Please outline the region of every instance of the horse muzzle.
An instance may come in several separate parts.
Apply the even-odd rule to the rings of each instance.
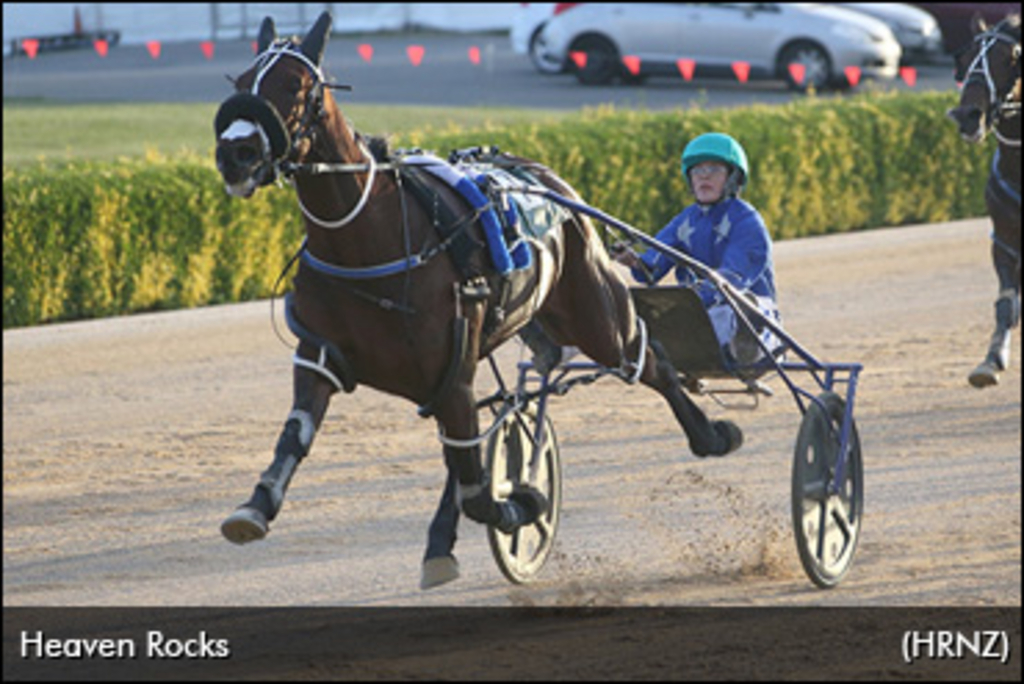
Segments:
[[[216,163],[229,193],[236,196],[250,197],[257,187],[273,182],[277,176],[276,163],[286,155],[291,145],[290,136],[276,110],[262,98],[248,93],[237,93],[223,102],[216,115],[214,125],[217,138]]]
[[[962,138],[971,143],[978,143],[982,141],[985,135],[985,118],[984,113],[979,107],[961,105],[947,111],[947,117],[957,123],[959,132]]]
[[[273,181],[276,174],[263,149],[261,142],[257,139],[241,141],[223,140],[219,142],[216,151],[216,166],[221,175],[228,193],[234,196],[246,198],[250,197],[259,186],[268,184]]]

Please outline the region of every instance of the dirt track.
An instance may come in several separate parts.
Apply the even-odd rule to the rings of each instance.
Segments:
[[[456,551],[463,571],[460,580],[427,593],[417,589],[426,528],[444,479],[434,423],[417,418],[413,405],[366,389],[336,399],[266,541],[238,548],[220,538],[219,521],[245,498],[268,462],[291,399],[290,350],[272,333],[267,302],[4,332],[4,606],[279,605],[810,605],[1019,606],[1021,602],[1021,433],[1020,336],[1014,334],[1012,367],[998,387],[979,392],[967,385],[966,375],[981,358],[990,332],[996,283],[990,264],[987,220],[783,242],[775,250],[785,328],[821,358],[864,363],[856,413],[864,451],[866,512],[857,561],[844,583],[835,591],[819,591],[802,575],[788,519],[790,462],[799,416],[782,383],[756,413],[729,413],[747,433],[743,450],[725,459],[702,461],[690,455],[666,405],[651,391],[608,379],[552,401],[565,470],[563,520],[555,553],[537,583],[520,588],[506,583],[491,560],[483,529],[464,522]],[[502,364],[509,367],[520,351],[515,343],[502,350]],[[715,417],[724,411],[704,401]]]

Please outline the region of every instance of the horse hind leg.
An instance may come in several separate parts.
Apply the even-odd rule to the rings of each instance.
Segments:
[[[314,436],[321,423],[331,395],[336,390],[327,380],[301,367],[295,367],[294,372],[295,397],[292,410],[286,420],[276,446],[272,463],[262,474],[249,500],[225,519],[221,526],[222,535],[232,543],[243,544],[263,539],[269,531],[269,523],[274,520],[281,509],[286,491],[299,464],[308,453]]]
[[[716,456],[724,456],[739,449],[743,442],[743,432],[734,422],[727,420],[710,420],[706,415],[689,397],[682,388],[678,372],[671,362],[662,346],[655,340],[651,340],[648,346],[646,362],[642,381],[660,393],[669,404],[677,420],[687,435],[692,453],[697,457]]]
[[[643,369],[639,380],[663,396],[687,436],[692,453],[697,456],[723,456],[736,450],[742,445],[742,432],[731,420],[709,420],[705,414],[682,390],[677,372],[659,344],[651,339],[645,349],[641,349],[642,337],[635,322],[636,316],[628,287],[609,267],[602,257],[593,255],[592,259],[567,259],[566,274],[562,280],[577,283],[572,300],[560,289],[553,293],[542,320],[556,338],[568,344],[575,344],[591,359],[607,367],[635,368],[639,359],[643,358]]]

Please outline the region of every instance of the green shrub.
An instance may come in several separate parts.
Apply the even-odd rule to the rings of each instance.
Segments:
[[[714,129],[731,133],[744,145],[750,158],[751,179],[744,197],[759,208],[775,239],[985,215],[983,190],[994,145],[972,146],[963,142],[943,113],[956,102],[954,93],[864,94],[840,99],[809,99],[775,107],[757,106],[714,111],[635,112],[600,108],[550,124],[523,123],[470,130],[420,131],[393,142],[402,147],[420,146],[444,156],[453,149],[483,144],[542,162],[562,176],[590,204],[652,234],[690,202],[679,170],[679,157],[687,141]],[[268,296],[283,267],[302,241],[302,220],[291,188],[270,187],[243,201],[227,196],[211,160],[184,154],[176,157],[34,166],[4,167],[3,327],[253,299]]]

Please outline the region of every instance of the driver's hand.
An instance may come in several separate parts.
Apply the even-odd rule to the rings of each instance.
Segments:
[[[611,245],[610,251],[614,260],[630,268],[634,268],[639,265],[640,261],[639,257],[626,242],[617,242]]]

